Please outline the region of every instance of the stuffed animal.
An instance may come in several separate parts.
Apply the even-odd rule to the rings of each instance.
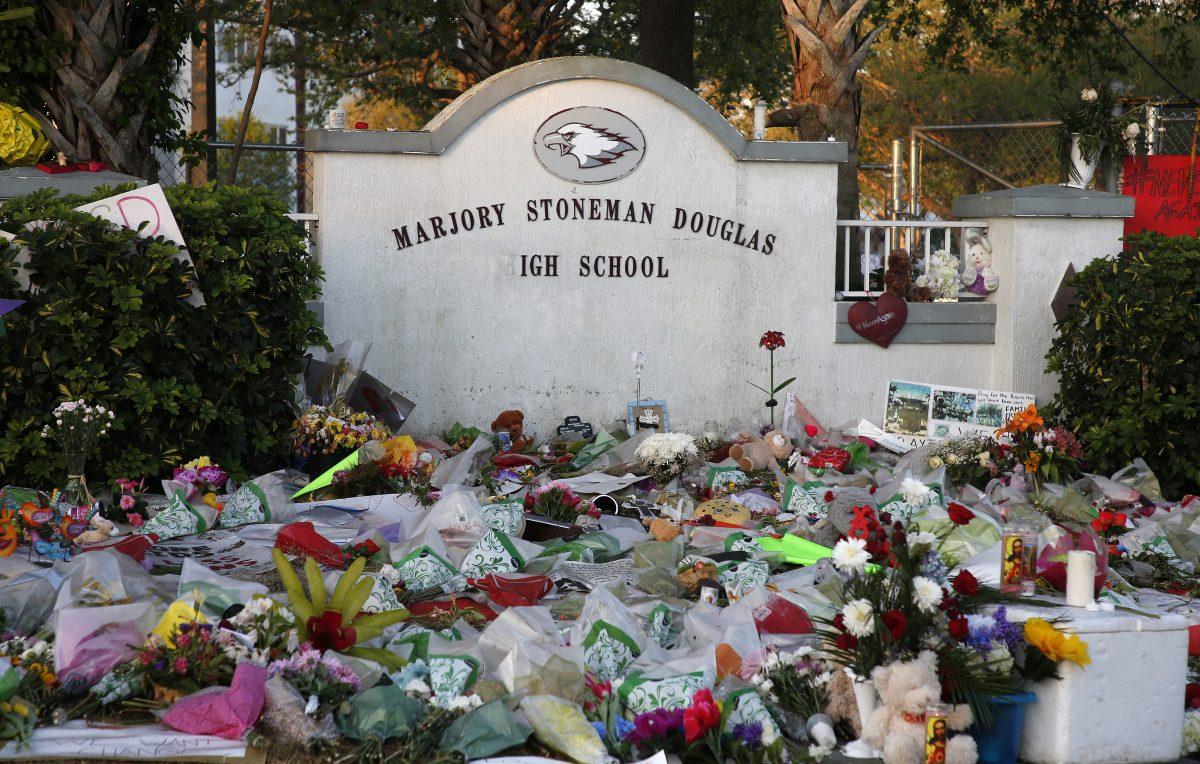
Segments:
[[[968,250],[965,260],[965,265],[961,278],[962,282],[970,292],[984,296],[998,288],[998,279],[992,268],[992,247],[988,239],[977,232],[973,232],[967,239]]]
[[[511,451],[521,452],[530,444],[530,440],[523,435],[523,427],[524,413],[519,410],[506,410],[501,412],[491,425],[491,432],[497,432],[503,430],[508,432],[511,443]]]
[[[698,524],[719,524],[723,527],[745,527],[751,519],[751,511],[743,505],[728,499],[717,498],[708,500],[700,504],[696,509],[691,519]]]
[[[974,719],[967,704],[951,706],[941,730],[934,730],[944,748],[944,755],[934,759],[926,758],[926,707],[941,702],[941,690],[937,672],[937,658],[934,652],[926,650],[910,661],[898,661],[874,669],[872,675],[881,703],[868,719],[862,732],[863,740],[883,751],[884,764],[923,764],[929,759],[949,764],[975,764],[978,757],[976,743],[969,735],[963,734],[951,737],[949,732],[966,730]]]
[[[736,461],[743,471],[747,473],[754,471],[766,469],[775,458],[771,449],[767,443],[759,438],[747,442],[734,444],[729,450],[729,456]]]
[[[790,439],[782,430],[774,429],[767,432],[762,438],[770,450],[773,457],[777,460],[788,460],[791,456],[794,449]]]
[[[834,670],[826,686],[826,704],[823,711],[836,722],[846,726],[852,731],[855,738],[861,735],[861,720],[853,687],[853,679],[843,670]]]
[[[93,515],[90,522],[92,529],[84,532],[75,537],[74,542],[80,544],[92,544],[106,541],[111,537],[119,535],[119,532],[113,523],[97,513]]]
[[[888,256],[887,269],[884,276],[885,291],[895,296],[910,302],[931,302],[933,297],[932,292],[929,286],[915,284],[912,277],[913,258],[903,249],[895,249]]]
[[[682,533],[682,527],[671,520],[664,518],[657,518],[649,521],[649,531],[656,541],[663,542],[671,541]]]

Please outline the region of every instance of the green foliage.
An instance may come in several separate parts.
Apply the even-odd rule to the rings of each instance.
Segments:
[[[1075,277],[1076,301],[1057,325],[1059,332],[1048,355],[1048,370],[1060,374],[1060,391],[1054,405],[1057,413],[1083,441],[1088,459],[1097,473],[1111,473],[1141,455],[1157,475],[1165,496],[1175,497],[1200,487],[1200,430],[1195,426],[1200,410],[1200,344],[1197,340],[1196,316],[1200,301],[1200,241],[1192,237],[1169,237],[1153,234],[1130,238],[1125,255],[1095,260]]]
[[[168,188],[167,195],[186,242],[206,305],[196,308],[187,303],[190,268],[175,258],[176,248],[161,238],[146,239],[70,208],[113,193],[103,188],[90,197],[58,197],[48,190],[10,201],[0,209],[0,229],[19,232],[31,255],[31,281],[37,294],[19,293],[12,268],[18,247],[0,241],[0,295],[22,297],[30,302],[4,317],[7,330],[0,348],[0,482],[52,486],[64,476],[62,456],[38,432],[56,403],[64,397],[80,398],[112,408],[118,416],[88,468],[90,479],[151,476],[168,472],[167,467],[206,453],[239,477],[278,466],[288,450],[294,383],[306,348],[326,341],[315,316],[305,306],[318,295],[321,270],[306,252],[301,227],[284,217],[285,207],[265,190],[207,186]],[[44,227],[25,228],[31,221],[49,221]]]

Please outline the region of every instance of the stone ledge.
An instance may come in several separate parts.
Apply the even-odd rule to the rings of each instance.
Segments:
[[[894,339],[892,344],[995,344],[996,303],[983,302],[958,302],[954,303],[909,303],[906,324]],[[837,319],[834,343],[843,344],[869,343],[866,339],[855,333],[848,323],[847,315],[853,301],[837,302]]]
[[[476,121],[489,111],[515,95],[554,82],[590,79],[626,83],[654,93],[688,114],[720,141],[737,160],[809,163],[839,163],[847,161],[847,147],[843,141],[749,141],[703,99],[676,81],[654,70],[625,61],[592,57],[564,57],[537,61],[508,69],[476,85],[459,97],[420,131],[334,130],[310,129],[305,132],[305,150],[315,152],[440,154]]]
[[[1134,214],[1134,198],[1119,194],[1055,185],[1042,184],[1030,187],[986,192],[958,197],[952,202],[952,215],[961,219],[1021,217],[1127,218]]]

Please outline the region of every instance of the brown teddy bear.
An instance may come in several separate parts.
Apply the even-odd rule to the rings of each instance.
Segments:
[[[925,715],[927,706],[941,702],[941,690],[937,670],[937,655],[925,649],[912,661],[898,661],[874,669],[872,675],[881,703],[867,720],[862,732],[862,739],[882,751],[884,764],[921,764],[930,760],[926,756],[927,729]],[[944,720],[933,722],[933,735],[944,754],[936,760],[948,764],[975,764],[978,756],[976,743],[970,735],[962,734],[951,737],[951,731],[967,730],[974,719],[968,704],[951,706]]]
[[[519,410],[506,410],[501,412],[491,425],[491,431],[496,432],[507,429],[511,442],[511,451],[520,452],[530,445],[530,439],[523,436],[523,427],[524,413]]]
[[[763,436],[764,441],[770,450],[772,455],[777,461],[786,462],[791,456],[794,449],[791,440],[783,431],[776,429],[772,429]]]
[[[887,270],[884,276],[885,291],[895,296],[910,302],[932,302],[932,290],[927,286],[917,286],[913,281],[912,277],[913,259],[905,249],[895,249],[888,256]]]
[[[771,449],[766,442],[760,439],[732,445],[729,450],[729,457],[735,460],[745,473],[766,469],[771,462],[775,458]]]

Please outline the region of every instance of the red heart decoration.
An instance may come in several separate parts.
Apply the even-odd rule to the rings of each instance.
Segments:
[[[851,329],[869,341],[886,349],[902,329],[907,319],[907,305],[905,301],[889,293],[884,293],[874,302],[857,302],[849,309],[847,317]]]
[[[810,438],[814,438],[819,433],[819,429],[816,425],[810,424],[806,424],[804,428],[806,435]]]

